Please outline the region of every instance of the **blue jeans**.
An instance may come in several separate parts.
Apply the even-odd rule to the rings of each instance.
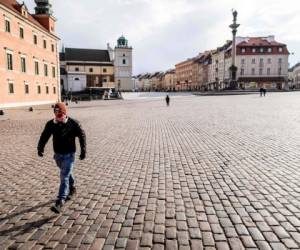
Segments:
[[[55,160],[57,165],[60,169],[60,184],[58,196],[57,198],[60,200],[66,200],[67,197],[69,193],[70,186],[74,186],[74,184],[75,180],[72,172],[73,170],[74,163],[75,157],[75,153],[72,153],[68,154],[55,154],[54,157]]]

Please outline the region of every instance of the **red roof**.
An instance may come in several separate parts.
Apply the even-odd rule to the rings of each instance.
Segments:
[[[0,0],[0,4],[1,4],[18,14],[21,15],[20,8],[23,5],[19,3],[15,0]],[[40,28],[49,33],[49,31],[43,26],[29,13],[28,14],[28,20]]]
[[[247,41],[244,41],[238,44],[238,46],[246,46],[244,47],[251,46],[285,46],[285,44],[279,43],[274,40],[269,39],[269,41],[267,37],[249,37]]]

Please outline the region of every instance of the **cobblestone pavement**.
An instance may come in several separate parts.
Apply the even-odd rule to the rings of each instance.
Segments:
[[[157,98],[151,99],[116,101],[104,101],[80,104],[70,108],[70,116],[80,120],[87,133],[88,157],[85,161],[77,161],[75,170],[78,192],[76,199],[67,202],[62,215],[56,215],[49,210],[58,189],[58,170],[54,163],[51,142],[47,146],[45,158],[41,159],[36,156],[36,144],[45,123],[52,115],[51,110],[41,108],[32,113],[18,110],[9,111],[0,121],[0,249],[171,249],[279,249],[299,249],[300,243],[300,115],[300,93],[273,93],[262,99],[258,95],[242,96],[199,97],[188,96],[171,98],[171,107],[166,107],[164,101]]]

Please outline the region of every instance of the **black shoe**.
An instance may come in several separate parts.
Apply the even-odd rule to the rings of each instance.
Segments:
[[[73,196],[74,197],[76,195],[77,191],[75,186],[70,186],[70,189],[68,197],[67,195],[67,200],[71,200]]]
[[[64,201],[62,200],[58,200],[54,203],[56,204],[50,208],[52,212],[53,211],[55,213],[59,214],[61,211],[64,204]]]

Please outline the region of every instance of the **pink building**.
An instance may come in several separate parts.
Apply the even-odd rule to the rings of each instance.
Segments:
[[[60,99],[59,70],[59,59],[57,46],[59,39],[55,34],[55,18],[52,16],[51,5],[49,1],[41,0],[35,0],[37,5],[35,9],[35,14],[30,14],[25,4],[21,4],[13,0],[0,0],[0,98],[0,108],[47,104],[55,103]]]

